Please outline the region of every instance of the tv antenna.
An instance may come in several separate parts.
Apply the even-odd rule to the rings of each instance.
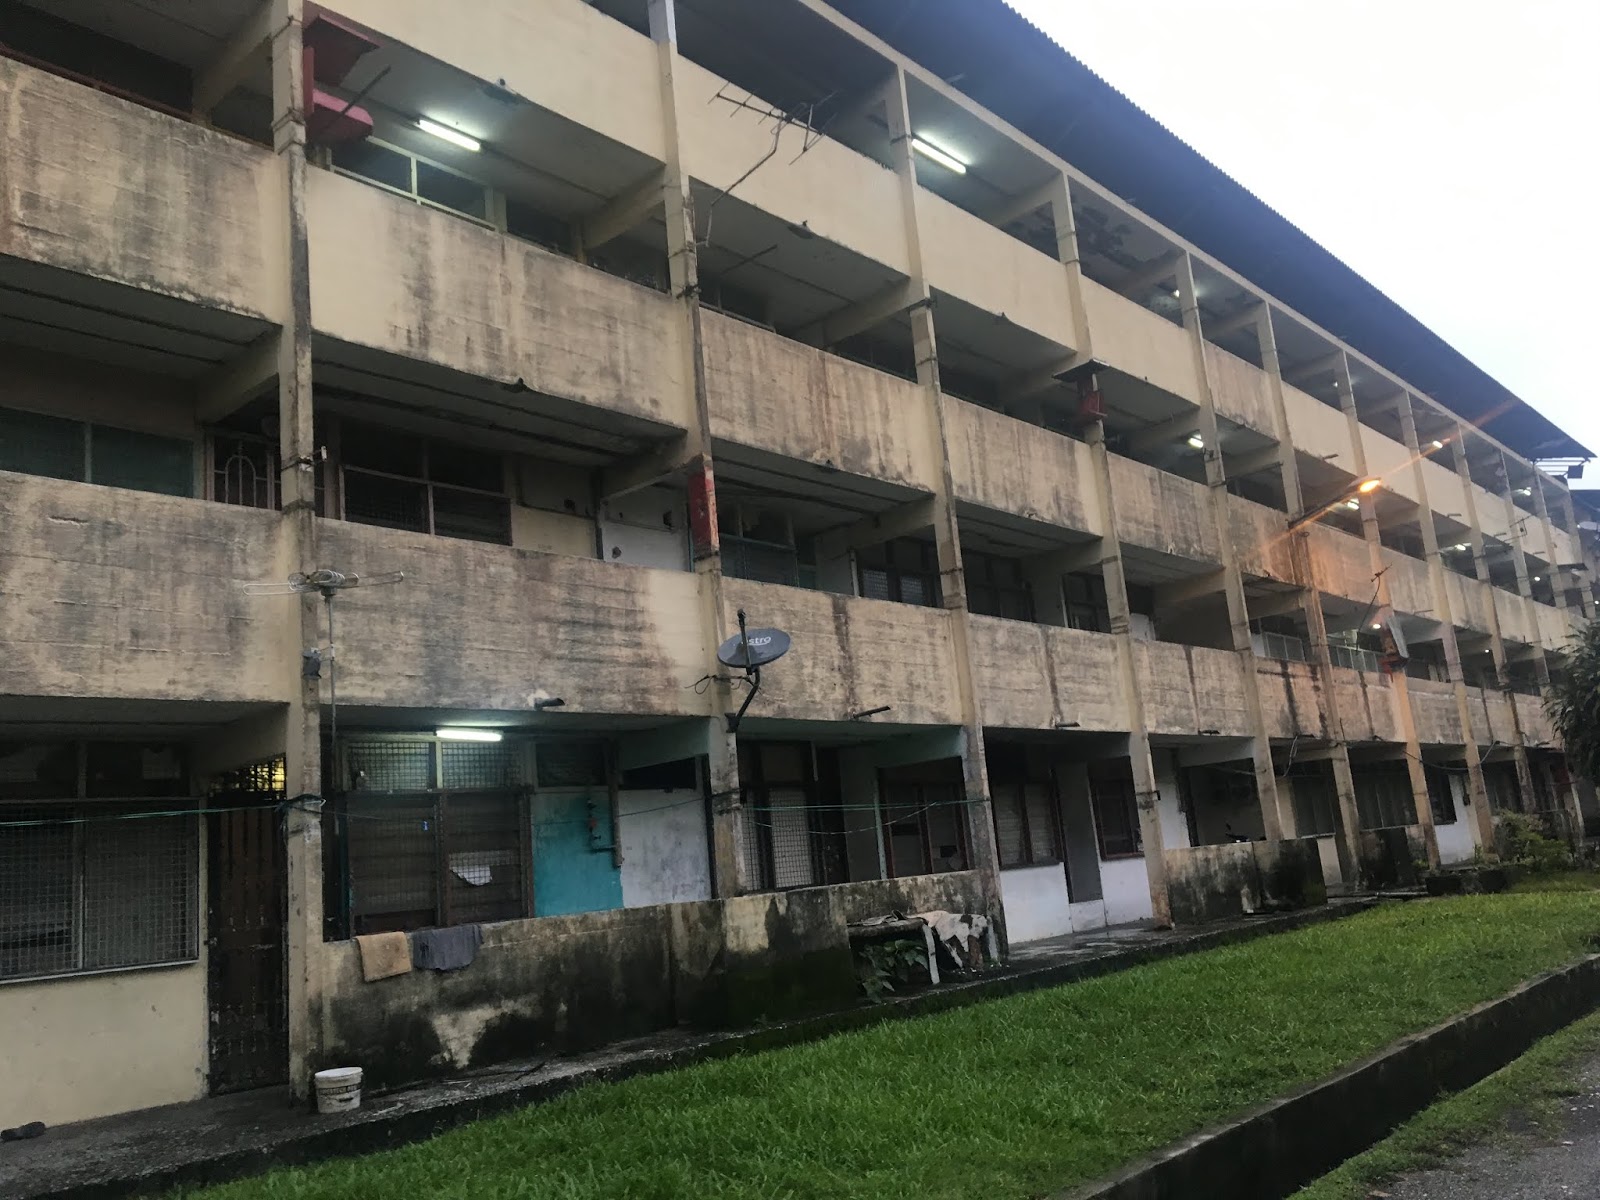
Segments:
[[[337,710],[334,599],[342,591],[354,587],[401,583],[404,579],[404,572],[390,572],[364,576],[328,569],[318,569],[309,573],[293,572],[285,582],[244,583],[240,589],[247,595],[259,596],[321,594],[327,614],[328,634],[327,660],[329,685],[330,741],[337,754]],[[324,658],[318,646],[302,651],[302,679],[307,680],[320,679]]]
[[[792,644],[790,636],[781,630],[770,628],[746,629],[746,612],[742,609],[737,612],[739,632],[725,641],[718,649],[718,659],[725,666],[742,669],[750,687],[736,714],[729,714],[727,718],[729,732],[737,733],[741,721],[759,689],[761,682],[760,668],[777,660],[787,653]]]

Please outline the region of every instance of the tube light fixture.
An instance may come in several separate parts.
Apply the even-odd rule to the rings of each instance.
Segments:
[[[1371,625],[1373,630],[1382,630],[1382,622],[1375,622]]]
[[[446,727],[435,730],[435,736],[441,740],[495,743],[502,741],[502,732],[495,730],[458,727]]]
[[[1456,543],[1453,549],[1458,552],[1466,552],[1470,547],[1464,543]]]
[[[1357,490],[1360,494],[1369,494],[1375,491],[1382,486],[1381,480],[1374,478],[1363,481],[1359,486]]]
[[[1532,491],[1531,487],[1523,487],[1516,490],[1516,495],[1524,497],[1528,497],[1532,495]]]
[[[1187,438],[1187,444],[1192,448],[1196,450],[1202,450],[1206,447],[1203,438],[1198,434],[1193,434]]]
[[[483,146],[480,141],[452,127],[431,119],[425,117],[417,119],[416,125],[420,130],[471,152],[479,152]]]
[[[912,149],[958,175],[963,175],[967,172],[968,164],[950,152],[929,141],[921,135],[914,135],[911,140]]]
[[[1436,451],[1444,448],[1445,442],[1439,439],[1434,439],[1431,443],[1431,449]]]
[[[1351,499],[1345,502],[1345,506],[1352,511],[1359,511],[1360,507],[1359,500]]]

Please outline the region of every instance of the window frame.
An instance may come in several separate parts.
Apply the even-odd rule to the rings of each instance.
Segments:
[[[1091,770],[1089,780],[1090,806],[1095,825],[1097,849],[1103,862],[1131,860],[1144,857],[1141,826],[1134,783],[1131,777],[1106,773],[1097,774]],[[1108,845],[1105,810],[1113,805],[1121,810],[1121,816],[1128,829],[1125,838],[1132,848],[1112,850]]]
[[[491,545],[511,546],[514,542],[513,497],[506,484],[507,458],[502,452],[449,442],[445,439],[403,428],[391,429],[371,422],[340,420],[338,433],[337,490],[338,519],[369,526]],[[382,523],[349,516],[349,481],[353,475],[422,487],[426,528]],[[502,502],[504,511],[503,538],[466,537],[459,534],[439,532],[436,493],[438,489]],[[359,439],[362,429],[372,429],[384,435],[412,438],[418,443],[420,476],[350,464],[345,449],[352,433]],[[433,453],[441,446],[466,450],[492,458],[498,467],[499,490],[484,489],[432,479]]]

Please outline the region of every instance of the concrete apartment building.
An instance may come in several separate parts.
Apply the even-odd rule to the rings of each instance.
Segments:
[[[1380,885],[1491,848],[1497,813],[1530,810],[1579,837],[1585,812],[1539,700],[1575,627],[1594,616],[1593,572],[1565,480],[1534,464],[1589,455],[995,1],[749,0],[207,0],[2,0],[0,16],[0,1019],[0,1124],[64,1121],[273,1083],[352,1061],[383,1083],[698,1021],[732,1021],[852,1000],[848,923],[896,911],[985,914],[1012,944],[1121,922],[1183,922]],[[364,982],[356,936],[472,925],[482,934],[470,967]],[[793,639],[758,687],[716,657],[742,614]],[[289,593],[292,574],[362,576],[359,586]]]

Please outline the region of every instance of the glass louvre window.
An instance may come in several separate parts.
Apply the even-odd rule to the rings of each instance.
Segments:
[[[14,979],[195,961],[198,955],[198,825],[178,749],[168,745],[0,742],[0,979]]]
[[[505,493],[503,459],[495,453],[433,441],[416,435],[351,423],[341,430],[341,469],[344,517],[351,521],[444,536],[502,544],[510,544],[510,502]]]
[[[1354,777],[1358,813],[1363,831],[1412,825],[1417,822],[1409,775],[1403,767],[1391,770],[1358,772]]]
[[[184,497],[194,495],[194,447],[189,441],[47,415],[0,409],[0,469]]]
[[[1072,574],[1064,577],[1064,589],[1067,606],[1067,619],[1069,627],[1080,630],[1105,633],[1110,631],[1110,619],[1103,578],[1099,576]]]
[[[1335,812],[1336,804],[1333,781],[1320,775],[1300,775],[1292,778],[1290,782],[1297,837],[1329,836],[1336,832]]]
[[[1048,784],[1038,783],[995,784],[992,788],[992,802],[1001,867],[1005,868],[1048,864],[1061,861],[1060,829],[1056,820],[1052,790]]]
[[[471,177],[391,144],[370,138],[358,142],[341,144],[332,149],[332,165],[337,173],[359,178],[388,190],[400,193],[428,206],[444,209],[486,225],[490,225],[493,205],[491,189]]]
[[[863,597],[937,608],[943,601],[935,546],[931,543],[908,539],[897,539],[879,546],[857,551],[857,558],[860,592]]]
[[[1131,771],[1125,762],[1108,766],[1091,766],[1090,792],[1101,859],[1133,857],[1142,854],[1142,838]]]

